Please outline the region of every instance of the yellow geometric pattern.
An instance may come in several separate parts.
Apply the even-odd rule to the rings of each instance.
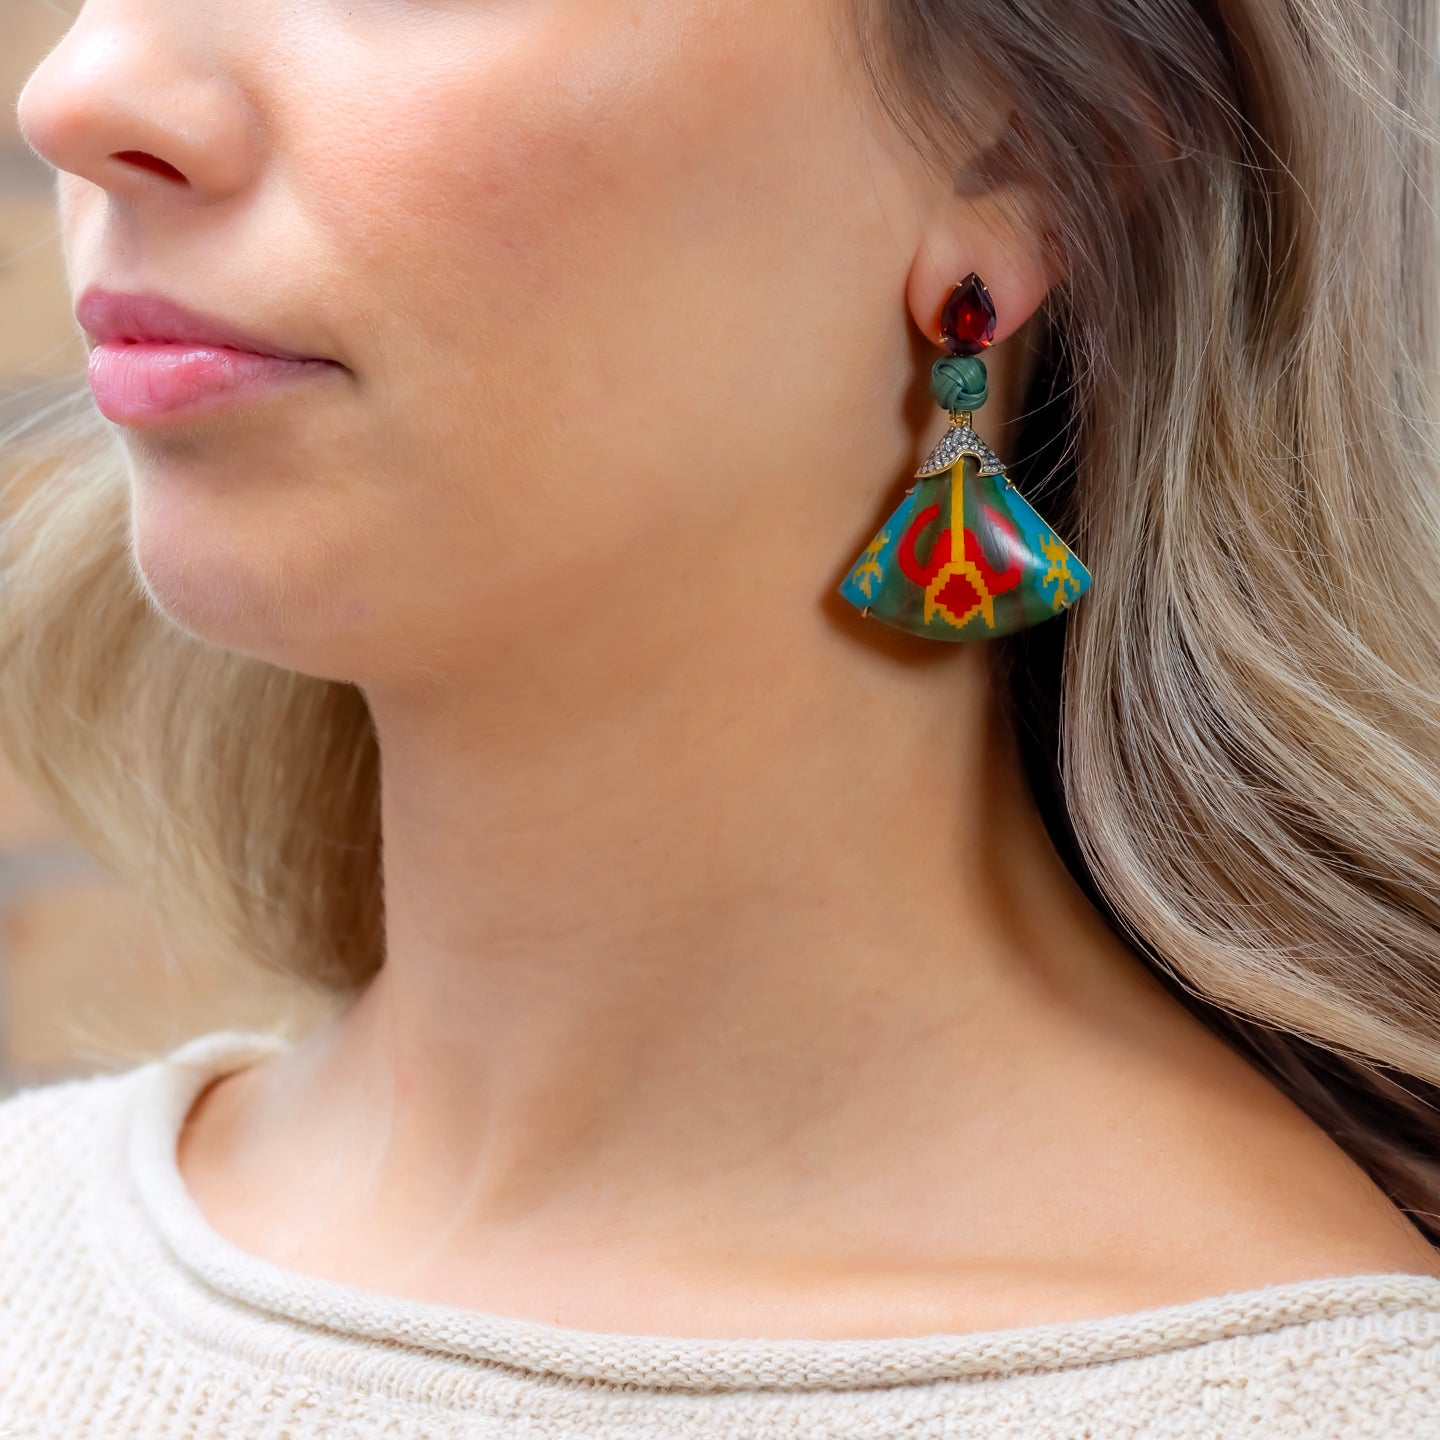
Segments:
[[[867,597],[873,597],[872,579],[877,582],[882,578],[882,571],[877,558],[888,542],[889,532],[883,529],[867,546],[851,577],[852,581],[858,585]]]
[[[1052,610],[1058,611],[1066,604],[1065,589],[1068,584],[1075,592],[1071,599],[1077,598],[1080,592],[1079,582],[1070,569],[1071,550],[1050,531],[1041,541],[1042,551],[1050,566],[1040,581],[1041,589],[1052,580],[1057,581],[1052,601]]]
[[[938,609],[955,627],[963,626],[980,610],[988,627],[995,626],[994,600],[978,567],[963,556],[944,565],[926,588],[923,615],[925,623],[930,623]],[[977,598],[963,614],[957,613],[938,599],[951,577],[960,574],[971,583]]]

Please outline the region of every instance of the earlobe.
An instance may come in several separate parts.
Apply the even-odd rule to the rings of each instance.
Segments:
[[[1042,216],[1031,192],[1013,184],[991,189],[981,196],[950,197],[946,213],[925,226],[907,281],[907,303],[915,323],[931,343],[939,344],[941,311],[957,285],[973,272],[982,276],[995,302],[999,320],[992,343],[1001,343],[1038,311],[1050,289],[1064,276],[1063,251],[1056,233]]]
[[[941,345],[943,309],[958,285],[972,272],[981,275],[996,305],[997,323],[991,344],[1001,343],[1023,325],[1039,308],[1057,278],[1057,240],[1043,225],[1024,238],[998,222],[990,226],[967,226],[919,248],[907,280],[907,305],[917,326],[932,344]]]

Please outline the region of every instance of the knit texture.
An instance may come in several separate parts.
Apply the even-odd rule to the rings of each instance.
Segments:
[[[180,1125],[206,1080],[286,1042],[245,1030],[214,1031],[129,1070],[29,1087],[0,1102],[0,1433],[18,1440],[456,1440],[623,1440],[721,1440],[1287,1440],[1440,1440],[1440,1278],[1378,1274],[1273,1286],[1106,1319],[976,1333],[845,1340],[701,1339],[586,1331],[393,1297],[287,1270],[244,1252],[211,1228],[186,1191],[174,1157]]]

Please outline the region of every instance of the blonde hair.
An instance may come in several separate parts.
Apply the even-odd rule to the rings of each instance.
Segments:
[[[1040,189],[1068,275],[1047,300],[1017,477],[1098,577],[1075,611],[1006,642],[1013,712],[1029,744],[1037,796],[1068,861],[1103,910],[1174,991],[1308,1109],[1440,1244],[1440,651],[1440,443],[1437,439],[1437,0],[985,0],[853,0],[860,56],[881,101],[932,162],[952,171],[966,153],[971,106],[1000,103],[1013,112],[1006,142],[961,178],[980,187],[1019,173]],[[127,551],[127,481],[117,448],[83,396],[12,435],[0,627],[0,746],[91,849],[210,947],[240,954],[343,1000],[365,988],[383,952],[377,746],[362,694],[205,645],[173,626],[149,604]],[[57,461],[56,424],[70,432],[69,454]]]
[[[1063,667],[1055,633],[1022,635],[1011,648],[1014,711],[1031,743],[1035,778],[1063,851],[1102,909],[1183,1000],[1250,1056],[1335,1136],[1439,1244],[1440,1237],[1440,610],[1440,226],[1438,0],[985,0],[856,0],[865,63],[887,110],[934,163],[954,169],[974,105],[1011,107],[1006,140],[956,181],[977,188],[1018,177],[1038,187],[1067,275],[1047,300],[1038,384],[1019,450],[1052,463],[1026,482],[1067,524],[1098,582],[1063,622]]]

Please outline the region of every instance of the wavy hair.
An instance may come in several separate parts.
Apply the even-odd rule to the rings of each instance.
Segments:
[[[1014,467],[1065,523],[1099,582],[1073,612],[1009,643],[1009,695],[1039,801],[1061,855],[1100,909],[1183,1003],[1246,1054],[1350,1153],[1432,1241],[1440,1246],[1440,412],[1440,3],[1423,0],[853,0],[866,69],[885,107],[932,163],[954,171],[975,104],[1011,117],[1001,145],[955,175],[963,189],[1020,179],[1038,189],[1066,275],[1047,299]]]

